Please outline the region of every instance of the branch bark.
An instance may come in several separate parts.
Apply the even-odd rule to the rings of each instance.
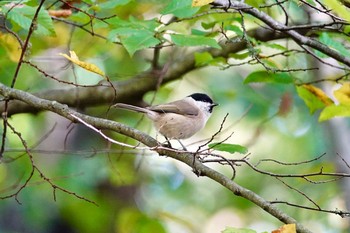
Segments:
[[[6,98],[15,99],[22,101],[33,108],[50,111],[55,113],[76,123],[76,119],[72,115],[76,116],[97,128],[111,130],[132,138],[144,144],[160,155],[164,155],[182,162],[193,168],[193,170],[197,171],[201,176],[205,176],[221,185],[231,191],[234,195],[242,197],[258,206],[268,213],[275,217],[284,223],[289,224],[294,223],[297,227],[297,231],[301,233],[312,233],[300,223],[299,223],[293,218],[277,208],[272,204],[250,190],[239,185],[235,182],[217,171],[206,166],[197,159],[194,160],[193,155],[188,152],[182,152],[160,146],[157,140],[142,132],[120,123],[105,119],[93,117],[79,113],[71,109],[66,105],[61,104],[56,101],[51,101],[43,99],[26,92],[8,87],[0,83],[0,94]]]

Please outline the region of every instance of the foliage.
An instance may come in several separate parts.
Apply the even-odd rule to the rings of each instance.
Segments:
[[[223,151],[231,153],[235,153],[237,152],[242,154],[246,154],[248,152],[247,148],[246,148],[243,146],[235,144],[219,143],[213,143],[208,145],[209,147],[216,150]]]
[[[259,232],[278,228],[281,218],[286,223],[295,223],[298,232],[308,232],[301,223],[305,223],[313,232],[334,228],[340,232],[346,229],[346,224],[336,226],[325,213],[343,216],[349,215],[341,201],[339,179],[349,177],[348,157],[338,148],[332,150],[332,135],[321,127],[342,116],[342,127],[348,126],[347,119],[350,115],[349,52],[349,19],[347,3],[335,0],[231,1],[174,0],[170,1],[84,0],[17,0],[0,2],[0,107],[2,114],[0,158],[0,211],[12,220],[23,219],[19,226],[6,225],[6,218],[0,221],[0,232],[20,231],[24,227],[32,232],[47,232],[53,229],[62,232]],[[182,150],[164,148],[153,139],[134,128],[156,135],[147,122],[136,115],[111,108],[115,102],[126,102],[139,105],[160,103],[183,97],[193,92],[207,92],[220,104],[203,132],[185,143],[189,150],[186,157]],[[230,216],[229,227],[211,228],[217,217],[222,220]],[[191,167],[196,175],[209,176],[209,180],[197,179],[188,168],[181,166],[179,161]],[[254,226],[261,223],[270,223],[255,231]],[[260,208],[277,218],[272,221]],[[284,213],[274,214],[281,205]],[[169,156],[164,158],[153,154]]]

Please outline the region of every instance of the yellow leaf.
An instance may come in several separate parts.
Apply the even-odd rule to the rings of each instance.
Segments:
[[[192,0],[192,7],[197,7],[207,5],[215,0]]]
[[[11,61],[16,62],[18,62],[21,54],[21,48],[19,43],[15,37],[13,35],[9,34],[4,34],[0,32],[0,45],[2,45],[6,51],[7,54]]]
[[[94,64],[81,61],[80,61],[78,57],[74,51],[70,51],[70,56],[69,56],[66,54],[60,53],[58,54],[64,57],[72,62],[77,65],[81,67],[86,70],[93,72],[102,76],[105,77],[105,75],[103,71]]]
[[[285,225],[284,225],[278,229],[271,232],[274,233],[296,233],[296,225],[294,224],[287,224]]]
[[[349,105],[350,105],[350,83],[344,83],[340,88],[335,91],[334,90],[334,95],[339,102],[340,104]]]
[[[321,89],[309,84],[307,84],[301,85],[320,100],[327,106],[328,106],[334,103],[333,102]]]

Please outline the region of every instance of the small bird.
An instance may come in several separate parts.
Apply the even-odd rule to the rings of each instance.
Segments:
[[[152,120],[157,131],[165,137],[169,143],[169,139],[175,139],[179,140],[188,138],[192,136],[204,127],[211,114],[214,107],[218,105],[207,95],[202,93],[195,93],[188,96],[183,99],[172,102],[143,108],[131,105],[120,103],[113,105],[115,107],[143,113],[150,119]]]

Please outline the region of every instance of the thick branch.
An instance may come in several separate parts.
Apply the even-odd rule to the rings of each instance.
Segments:
[[[109,104],[113,102],[137,102],[141,100],[143,95],[148,92],[156,89],[158,85],[158,73],[151,71],[136,76],[126,81],[115,81],[113,84],[117,92],[116,96],[113,88],[108,86],[90,87],[76,87],[44,91],[34,94],[38,97],[49,100],[54,100],[60,103],[82,108],[91,106]],[[301,45],[306,45],[316,49],[324,53],[345,64],[350,65],[350,59],[343,56],[336,51],[309,37],[304,36],[308,29],[300,31],[290,30],[293,26],[289,27],[275,20],[268,15],[248,5],[237,1],[231,3],[230,7],[252,15],[261,20],[274,30],[261,28],[246,32],[249,36],[261,41],[270,41],[282,38],[291,38]],[[236,53],[248,48],[245,40],[238,42],[225,42],[222,46],[222,50],[214,49],[197,50],[181,59],[170,64],[164,76],[162,84],[178,79],[187,73],[196,69],[193,53],[206,51],[210,53],[215,57],[219,56],[226,57],[231,53]],[[20,101],[12,100],[8,107],[8,116],[19,113],[33,113],[41,111]],[[214,2],[226,7],[228,0],[217,1]],[[4,103],[0,103],[0,112],[4,112]]]
[[[236,195],[244,198],[254,203],[273,216],[285,223],[296,223],[298,232],[311,232],[304,227],[304,226],[300,224],[293,218],[282,212],[269,202],[253,192],[239,185],[222,174],[206,166],[197,159],[193,162],[194,157],[187,153],[182,153],[162,147],[158,147],[159,143],[154,139],[148,135],[137,130],[129,127],[120,123],[109,120],[93,117],[79,113],[71,109],[66,105],[61,104],[55,101],[51,101],[39,98],[23,91],[10,88],[0,83],[0,94],[6,98],[17,99],[24,102],[33,108],[51,111],[72,121],[76,120],[70,115],[74,115],[82,119],[86,122],[98,128],[109,129],[132,138],[144,144],[161,155],[165,155],[171,157],[188,165],[200,173],[200,175],[205,176],[217,182],[231,191]]]
[[[111,104],[113,100],[116,102],[127,102],[131,103],[140,100],[143,95],[148,92],[156,89],[158,80],[158,74],[155,72],[151,71],[136,76],[125,81],[118,81],[112,82],[117,92],[117,97],[112,87],[108,87],[108,84],[103,86],[85,87],[76,87],[61,89],[42,91],[44,92],[34,93],[35,96],[49,100],[54,100],[60,103],[70,106],[88,107],[91,106],[107,104]],[[221,56],[228,57],[230,53],[237,53],[247,48],[246,43],[244,40],[237,42],[227,42],[222,45],[222,49],[201,49],[189,54],[182,59],[174,62],[168,68],[162,84],[179,79],[187,73],[196,69],[195,65],[194,54],[196,52],[202,52],[206,51],[210,53],[215,57]],[[281,33],[277,33],[267,29],[259,28],[248,32],[248,35],[260,41],[268,41],[287,37],[286,35]],[[8,116],[19,113],[35,113],[42,110],[26,104],[23,102],[14,100],[10,102],[8,109]],[[4,112],[4,107],[3,103],[0,103],[0,112]]]

